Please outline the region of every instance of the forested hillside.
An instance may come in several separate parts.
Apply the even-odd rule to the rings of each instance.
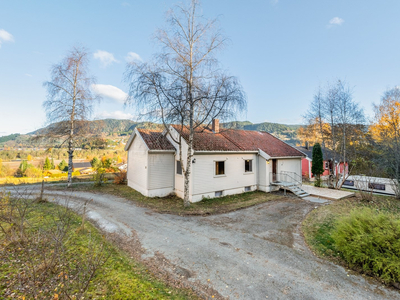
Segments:
[[[246,130],[264,131],[268,132],[290,144],[294,145],[299,142],[297,135],[297,129],[302,125],[288,125],[275,123],[271,123],[267,122],[259,123],[254,124],[248,121],[233,121],[235,122],[224,123],[223,126],[227,128],[243,129]]]
[[[161,125],[149,122],[136,122],[129,120],[107,119],[103,120],[96,120],[88,122],[88,124],[81,128],[79,126],[77,130],[83,130],[89,133],[93,137],[108,138],[118,136],[127,136],[131,134],[135,127],[146,128],[154,128],[161,127]],[[248,121],[236,121],[232,122],[220,124],[226,128],[231,128],[249,130],[254,130],[265,131],[270,133],[291,144],[295,144],[298,142],[297,135],[297,130],[301,125],[287,125],[267,122],[255,124]],[[8,146],[11,147],[34,147],[44,143],[43,141],[39,142],[30,138],[51,131],[54,125],[49,125],[49,126],[39,129],[26,135],[14,134],[8,136],[0,137],[0,147]]]

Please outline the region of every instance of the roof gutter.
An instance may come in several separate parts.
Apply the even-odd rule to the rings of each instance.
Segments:
[[[173,150],[149,150],[148,153],[174,153],[177,151]]]
[[[204,151],[194,151],[194,154],[200,155],[205,154],[256,154],[259,152],[257,151],[239,151],[241,150],[235,151],[224,151],[220,150],[214,151],[210,150],[206,150]]]
[[[282,156],[280,157],[269,157],[272,159],[286,159],[299,158],[303,158],[307,156]]]

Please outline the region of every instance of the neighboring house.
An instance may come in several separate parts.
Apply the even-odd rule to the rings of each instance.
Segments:
[[[329,176],[330,172],[335,175],[338,174],[343,174],[343,169],[345,165],[346,169],[346,175],[348,172],[348,163],[344,164],[343,162],[338,163],[336,160],[336,167],[333,166],[333,162],[335,155],[333,152],[328,149],[322,149],[323,155],[323,164],[324,172],[320,176]],[[310,179],[314,177],[311,171],[312,167],[312,155],[313,147],[305,146],[306,147],[300,146],[294,147],[306,155],[302,160],[302,174],[303,178],[308,178]]]
[[[91,165],[90,162],[73,162],[73,163],[72,167],[73,171],[79,171],[81,173],[91,173],[93,170]]]
[[[304,154],[270,134],[266,132],[226,129],[219,130],[218,120],[214,120],[212,129],[204,128],[195,132],[189,194],[189,201],[194,202],[201,201],[205,196],[210,198],[257,190],[269,192],[280,188],[271,184],[278,174],[285,172],[291,173],[293,177],[301,177],[301,160]],[[159,130],[135,129],[127,143],[125,149],[128,153],[127,174],[128,185],[146,196],[153,197],[161,197],[173,193],[182,198],[184,194],[184,177],[179,158],[179,147],[170,136]],[[187,142],[189,133],[188,129],[180,130],[180,126],[172,125],[170,129],[171,134],[176,141],[181,134],[182,140],[182,155],[184,168],[186,166]]]

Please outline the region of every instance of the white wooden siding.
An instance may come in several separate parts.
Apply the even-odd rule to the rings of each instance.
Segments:
[[[269,182],[267,182],[267,160],[260,156],[258,158],[258,181],[257,183],[260,190],[265,191],[267,185],[269,185]]]
[[[249,186],[257,186],[257,172],[258,165],[256,159],[257,158],[256,154],[206,154],[204,155],[195,155],[196,161],[193,170],[193,195],[212,193],[216,191],[221,191],[235,189],[239,189],[240,191],[244,191],[244,187]],[[225,176],[215,176],[215,161],[225,161]],[[249,173],[245,173],[245,159],[252,159],[253,161],[252,168],[253,166],[253,172]]]
[[[277,173],[285,171],[286,172],[293,172],[297,174],[301,177],[302,172],[301,167],[301,158],[298,158],[294,159],[279,159],[277,162],[278,169]]]
[[[171,193],[173,188],[174,182],[174,153],[148,153],[148,169],[149,175],[148,190],[157,189],[171,188]]]
[[[182,171],[182,175],[176,174],[176,162],[174,162],[174,164],[173,168],[175,176],[174,185],[175,192],[177,196],[183,198],[184,196],[184,176]],[[179,145],[173,140],[179,140],[179,135],[177,131],[172,127],[170,127],[170,132],[172,136],[174,138],[171,138],[171,136],[167,135],[167,138],[172,144],[176,149],[175,160],[176,161],[180,159],[179,152]],[[182,137],[182,159],[183,165],[186,171],[187,160],[188,146],[185,140]],[[193,190],[192,185],[193,187],[193,182],[192,180],[190,181],[191,185],[189,188],[189,192],[191,196],[191,191]],[[194,174],[195,170],[194,171],[195,165],[196,164],[192,164],[192,169],[190,174]],[[192,175],[191,176],[192,179]]]
[[[147,160],[148,162],[147,153],[147,148],[140,136],[136,135],[129,149],[129,158],[127,168],[127,174],[128,186],[133,188],[144,194],[147,194],[148,187],[147,180]]]

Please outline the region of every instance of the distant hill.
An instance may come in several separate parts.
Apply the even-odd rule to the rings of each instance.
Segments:
[[[18,139],[16,138],[20,136],[20,134],[18,133],[16,134],[12,134],[5,136],[0,137],[0,143],[4,143],[8,141],[12,141]]]
[[[117,135],[118,136],[127,136],[132,133],[135,127],[144,128],[154,128],[161,127],[162,125],[149,122],[135,122],[131,120],[109,119],[102,120],[89,121],[89,130],[90,134],[96,136],[109,137]],[[290,144],[294,145],[298,142],[297,135],[297,129],[302,125],[289,125],[265,122],[255,124],[249,121],[235,121],[221,124],[224,128],[229,128],[249,130],[266,131]],[[54,124],[49,125],[49,126],[36,130],[25,135],[16,134],[0,137],[0,146],[8,145],[13,146],[19,145],[23,147],[26,146],[35,146],[36,143],[30,138],[33,136],[43,134],[47,131],[53,128]]]
[[[299,142],[297,135],[297,129],[302,125],[288,125],[276,123],[272,123],[266,122],[254,124],[249,121],[232,121],[234,122],[224,123],[222,125],[227,128],[231,128],[248,130],[263,131],[270,133],[275,136],[281,139],[290,144],[295,145]]]
[[[131,120],[109,119],[105,119],[103,120],[94,120],[88,122],[88,131],[93,135],[106,135],[106,136],[115,134],[120,135],[124,135],[131,134],[135,127],[148,128],[152,128],[160,126],[159,124],[155,124],[150,122],[135,122]],[[38,135],[46,133],[46,131],[52,130],[54,124],[51,124],[46,127],[36,130],[32,132],[28,133],[28,135]],[[78,126],[77,130],[79,131],[80,129]]]

